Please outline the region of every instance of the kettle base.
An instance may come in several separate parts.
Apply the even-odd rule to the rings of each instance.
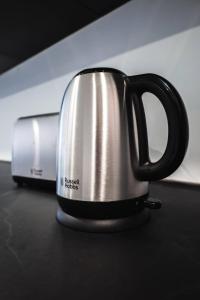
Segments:
[[[70,215],[66,213],[59,207],[57,211],[56,218],[59,223],[72,229],[81,231],[90,232],[97,232],[101,233],[112,232],[117,232],[125,230],[130,229],[136,228],[142,225],[148,221],[150,217],[150,213],[148,208],[145,208],[138,212],[126,217],[121,218],[109,219],[92,219],[80,218]]]

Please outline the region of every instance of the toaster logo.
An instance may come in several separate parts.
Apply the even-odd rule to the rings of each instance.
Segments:
[[[42,169],[38,169],[32,168],[30,169],[31,175],[42,176],[43,170]]]
[[[65,177],[65,187],[71,189],[78,190],[79,188],[79,183],[80,185],[79,179],[69,179]]]

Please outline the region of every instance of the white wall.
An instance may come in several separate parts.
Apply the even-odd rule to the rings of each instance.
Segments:
[[[77,32],[1,76],[0,83],[0,160],[11,160],[12,127],[15,120],[20,116],[59,111],[63,94],[67,84],[74,74],[84,68],[94,66],[102,66],[118,68],[130,75],[150,72],[159,74],[165,77],[175,85],[182,97],[188,112],[190,127],[190,140],[188,152],[183,164],[172,178],[200,183],[200,146],[198,134],[200,111],[200,81],[199,77],[200,63],[200,0],[172,0],[168,1],[160,0],[135,0],[130,2]],[[154,159],[158,157],[164,148],[167,130],[165,117],[161,108],[151,95],[144,96],[149,128],[151,154]]]

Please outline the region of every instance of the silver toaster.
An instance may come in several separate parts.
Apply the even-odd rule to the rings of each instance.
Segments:
[[[56,185],[56,159],[57,137],[59,114],[57,113],[51,113],[53,114],[36,115],[34,116],[22,117],[17,120],[14,127],[13,143],[12,148],[12,162],[11,167],[13,180],[19,185],[28,184],[32,184],[45,185],[55,187]]]

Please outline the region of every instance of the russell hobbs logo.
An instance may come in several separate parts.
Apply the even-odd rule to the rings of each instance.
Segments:
[[[79,179],[69,179],[65,177],[65,187],[69,189],[77,190],[79,189],[79,185],[80,183]],[[63,180],[61,180],[61,185],[63,185]]]
[[[31,175],[42,176],[43,171],[44,170],[40,169],[31,168],[30,171]]]

